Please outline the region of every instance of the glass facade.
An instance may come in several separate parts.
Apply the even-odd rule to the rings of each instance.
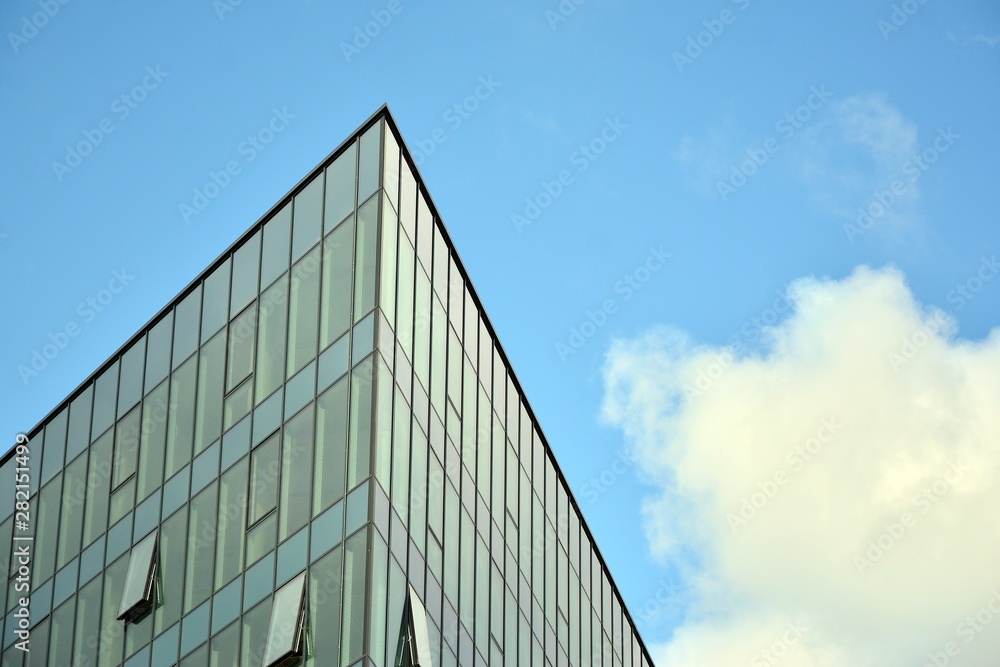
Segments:
[[[379,111],[30,434],[30,528],[16,528],[13,503],[0,512],[0,566],[9,574],[0,665],[168,667],[174,665],[463,665],[646,667],[651,662],[441,222],[385,108]],[[19,567],[14,536],[34,537],[30,579],[30,658],[17,648]],[[12,449],[0,465],[0,494],[13,500],[17,462]]]

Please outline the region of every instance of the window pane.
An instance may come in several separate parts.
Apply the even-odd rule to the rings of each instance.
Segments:
[[[82,589],[77,597],[77,619],[73,654],[78,665],[91,665],[95,663],[97,657],[98,637],[101,615],[102,577],[97,577]]]
[[[251,453],[251,477],[249,525],[253,525],[269,512],[275,508],[277,500],[277,492],[279,437],[275,434]]]
[[[62,474],[56,477],[38,493],[37,514],[35,530],[35,557],[32,573],[32,584],[37,585],[49,578],[54,572],[59,522],[60,499],[62,491]]]
[[[56,565],[57,569],[61,568],[80,553],[81,539],[84,515],[84,506],[86,490],[87,456],[80,456],[66,468],[63,480],[62,507],[62,516],[60,522],[59,552]]]
[[[199,285],[176,307],[175,312],[172,365],[175,368],[186,359],[197,349],[199,341],[199,330],[201,306],[201,286]]]
[[[252,405],[252,398],[253,382],[248,380],[235,390],[225,399],[223,429],[227,430],[250,412]]]
[[[223,475],[220,482],[218,525],[218,547],[216,557],[216,589],[226,584],[243,570],[243,537],[245,533],[246,515],[248,459],[244,457],[241,461]]]
[[[322,288],[320,334],[320,346],[324,348],[348,330],[351,322],[353,263],[354,224],[349,220],[338,228],[325,239],[323,246]]]
[[[408,524],[409,495],[411,417],[410,411],[401,394],[397,389],[395,393],[393,442],[392,447],[392,480],[391,499],[392,505],[404,524]]]
[[[355,200],[357,165],[357,143],[353,143],[327,170],[326,180],[325,225],[327,231],[333,228],[355,209]]]
[[[379,210],[380,197],[374,197],[366,203],[359,209],[358,217],[355,271],[354,322],[367,313],[375,306],[375,292],[377,272],[377,245]]]
[[[422,268],[418,265],[416,273],[415,323],[413,361],[414,372],[424,388],[429,388],[429,359],[431,330],[430,326],[431,316],[431,290],[429,278]]]
[[[399,211],[400,223],[412,243],[416,237],[416,200],[417,192],[416,181],[407,163],[404,159],[401,163],[401,175]]]
[[[187,550],[187,562],[185,588],[185,613],[193,609],[207,599],[213,591],[214,552],[216,543],[217,505],[218,486],[214,482],[190,502]]]
[[[140,437],[140,446],[137,488],[137,496],[139,500],[144,499],[163,483],[164,450],[167,430],[167,403],[168,383],[164,382],[143,400],[142,426]]]
[[[384,161],[383,178],[384,188],[394,208],[398,206],[399,171],[400,151],[399,147],[391,130],[388,123],[384,123]]]
[[[309,636],[313,643],[310,653],[320,656],[339,656],[341,644],[340,640],[342,583],[343,547],[338,547],[314,564],[310,569],[309,582],[310,593],[308,598],[310,607],[308,617],[310,628]],[[337,664],[335,658],[329,658],[332,664]]]
[[[311,496],[313,436],[314,426],[314,410],[311,406],[300,413],[285,426],[282,449],[281,512],[279,527],[279,541],[283,540],[305,525],[310,517],[310,502]]]
[[[386,610],[388,599],[388,561],[388,549],[386,543],[377,533],[373,531],[372,558],[372,583],[370,625],[369,653],[375,665],[381,667],[385,665],[386,625]],[[398,619],[392,619],[393,624]]]
[[[71,460],[90,444],[90,427],[93,389],[91,385],[72,402],[70,406],[68,424],[66,455]]]
[[[123,354],[121,362],[121,371],[119,381],[119,393],[117,415],[119,417],[139,402],[142,395],[142,389],[145,358],[145,349],[146,337],[142,338],[136,342]]]
[[[44,432],[43,463],[41,481],[43,485],[63,467],[66,444],[66,436],[68,409],[64,409],[46,425]],[[36,441],[41,441],[43,437],[38,437]],[[13,472],[10,477],[13,479]]]
[[[230,316],[240,311],[254,299],[258,293],[259,261],[261,242],[261,233],[257,232],[253,237],[236,251],[233,261],[233,269],[230,310]]]
[[[253,371],[253,359],[256,328],[256,303],[254,303],[231,322],[229,327],[227,379],[226,388],[227,393],[235,387]]]
[[[292,262],[296,261],[319,241],[322,231],[323,193],[324,177],[322,173],[316,177],[299,193],[294,198],[294,222],[292,232]]]
[[[225,374],[225,334],[221,333],[205,344],[200,353],[195,440],[194,445],[194,454],[200,453],[220,436],[221,428]]]
[[[148,338],[146,354],[146,365],[144,383],[144,390],[148,392],[166,378],[170,368],[170,356],[172,347],[171,343],[173,328],[173,311],[171,311],[151,329]]]
[[[154,531],[133,547],[130,553],[124,587],[122,593],[117,618],[121,619],[133,612],[140,606],[150,602],[153,589],[151,579],[156,558],[157,533]]]
[[[73,656],[72,656],[74,621],[76,606],[76,599],[72,599],[53,612],[50,628],[50,645],[48,657],[48,664],[55,665],[67,665],[72,664]]]
[[[433,251],[432,245],[433,231],[433,219],[428,205],[422,192],[418,192],[417,215],[417,235],[416,248],[419,261],[426,270],[430,271]]]
[[[366,608],[366,571],[368,530],[361,530],[346,541],[344,563],[343,628],[341,665],[351,665],[362,655],[365,632]]]
[[[110,430],[92,446],[90,451],[87,481],[88,486],[83,531],[83,545],[87,546],[106,531],[108,515],[113,438]]]
[[[191,459],[194,429],[195,404],[197,381],[197,356],[194,356],[172,373],[170,385],[170,407],[166,448],[165,475],[168,479]]]
[[[287,376],[291,377],[313,359],[317,353],[317,322],[318,312],[317,301],[320,289],[320,249],[316,248],[293,267],[292,272],[289,301],[288,354]]]
[[[380,283],[381,287],[379,304],[391,324],[395,321],[396,275],[396,248],[398,225],[396,214],[388,204],[384,202],[382,212],[381,263],[380,267],[381,275]]]
[[[267,667],[278,664],[282,659],[301,653],[301,633],[306,575],[304,571],[275,592],[270,617],[264,654],[263,665]]]
[[[358,201],[363,201],[376,191],[380,184],[381,167],[380,154],[382,131],[381,122],[378,122],[366,131],[360,138],[359,172],[358,179]]]
[[[244,615],[242,625],[242,660],[236,664],[242,665],[255,666],[262,663],[261,659],[267,635],[267,627],[270,616],[270,600],[266,600]]]
[[[315,469],[313,516],[317,515],[342,497],[346,491],[345,465],[347,453],[349,379],[345,377],[336,383],[317,400],[318,417],[316,430]]]
[[[136,473],[140,427],[140,408],[135,408],[116,425],[115,453],[112,488],[116,488]]]
[[[350,435],[347,489],[352,488],[370,474],[370,463],[372,443],[373,362],[374,355],[355,368],[351,377],[351,406]]]
[[[433,314],[432,322],[431,381],[431,402],[438,415],[443,417],[445,413],[445,395],[447,360],[447,335],[449,328],[446,311],[436,295],[432,300]]]
[[[384,362],[378,357],[378,363],[376,425],[376,437],[375,476],[386,490],[391,488],[392,429],[392,401],[394,386],[391,372]]]
[[[91,433],[91,440],[100,435],[114,423],[116,411],[116,402],[118,383],[118,374],[119,366],[117,362],[101,374],[95,383],[94,403]]]
[[[258,355],[256,380],[257,386],[256,394],[258,403],[268,397],[281,383],[284,378],[285,344],[288,300],[288,277],[287,273],[263,294],[260,301],[260,316],[257,334],[258,338],[257,351]]]
[[[155,614],[155,634],[159,634],[180,620],[182,606],[181,583],[184,579],[185,565],[185,556],[187,549],[187,510],[185,506],[161,525],[160,535],[158,587],[162,594],[157,602],[157,608]]]
[[[274,280],[289,268],[289,254],[291,235],[291,204],[286,204],[276,215],[263,226],[263,246],[261,264],[261,275],[260,282],[262,290],[271,285]]]
[[[231,260],[227,258],[224,263],[214,270],[204,283],[202,311],[202,323],[201,342],[205,341],[217,332],[228,322],[229,316],[229,307],[228,309]]]
[[[239,664],[239,643],[241,622],[236,622],[212,639],[210,651],[210,667],[228,667]],[[197,663],[199,667],[203,666]]]

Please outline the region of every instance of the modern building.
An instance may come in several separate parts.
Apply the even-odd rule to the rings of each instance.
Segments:
[[[0,464],[0,541],[0,567],[9,572],[1,665],[168,667],[304,665],[531,666],[647,667],[651,661],[464,269],[387,108],[370,118],[39,424]],[[29,660],[20,648],[28,624]]]

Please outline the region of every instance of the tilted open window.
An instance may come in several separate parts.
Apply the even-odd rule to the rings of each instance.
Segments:
[[[117,618],[130,620],[142,615],[152,605],[156,572],[156,562],[157,532],[155,531],[135,545],[131,549],[125,583],[123,589]]]
[[[284,666],[294,664],[302,656],[304,640],[306,573],[302,572],[275,592],[268,629],[268,633],[264,652],[263,667]]]
[[[433,667],[427,626],[426,613],[423,605],[412,586],[409,586],[403,617],[399,648],[396,663],[397,667]]]

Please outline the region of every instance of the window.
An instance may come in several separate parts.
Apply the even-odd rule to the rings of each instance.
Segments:
[[[251,474],[250,507],[248,525],[251,527],[275,509],[277,503],[279,454],[279,435],[276,433],[264,443],[255,449],[251,455]]]
[[[305,612],[305,587],[306,573],[302,572],[275,592],[269,623],[263,661],[264,667],[286,664],[292,659],[302,655]]]
[[[399,657],[397,661],[397,667],[432,667],[430,642],[428,636],[426,613],[422,603],[413,588],[409,585],[401,632]]]
[[[154,531],[132,548],[129,559],[127,572],[118,613],[118,620],[135,618],[147,610],[153,602],[153,593],[155,577],[157,533]]]

